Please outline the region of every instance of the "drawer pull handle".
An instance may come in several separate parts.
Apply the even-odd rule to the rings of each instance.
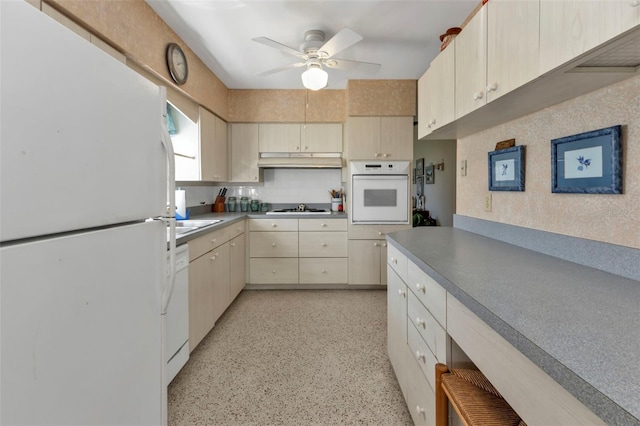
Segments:
[[[424,353],[422,353],[418,350],[417,352],[416,350],[416,358],[419,360],[423,360],[423,362],[426,362],[426,357]]]
[[[418,291],[423,291],[421,292],[426,293],[426,290],[425,285],[424,285],[420,283],[416,283],[416,285],[415,286]]]
[[[418,405],[416,407],[416,411],[418,415],[421,415],[425,413],[425,409]]]
[[[276,247],[276,243],[272,243],[272,245],[271,243],[272,247]]]
[[[404,290],[400,289],[398,291],[399,296],[403,297],[407,294],[406,293]]]
[[[420,318],[421,317],[416,317],[416,324],[419,326],[421,326],[426,329],[426,321]]]

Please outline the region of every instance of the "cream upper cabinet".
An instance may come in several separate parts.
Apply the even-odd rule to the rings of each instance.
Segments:
[[[418,138],[422,138],[438,128],[451,122],[455,119],[455,40],[431,62],[429,69],[418,81]]]
[[[455,40],[455,118],[460,118],[474,110],[486,104],[485,92],[487,63],[487,6],[481,8],[467,24]]]
[[[200,152],[200,160],[201,166],[200,177],[202,181],[227,181],[228,177],[227,156],[227,123],[200,106],[199,111],[199,130]]]
[[[320,153],[325,152],[338,153],[342,153],[343,149],[343,131],[341,123],[313,123],[301,125],[301,141],[300,152]]]
[[[509,92],[534,79],[538,76],[539,50],[539,24],[540,0],[493,0],[486,5],[488,13],[487,32],[487,64],[486,99],[487,103]],[[560,44],[560,40],[556,40],[556,44]]]
[[[234,123],[230,125],[231,139],[230,145],[231,155],[231,182],[255,182],[259,181],[259,170],[257,164],[259,155],[258,140],[258,124],[254,123]]]
[[[276,152],[280,153],[291,152],[300,152],[301,140],[301,124],[265,123],[259,125],[259,152]]]
[[[347,124],[348,158],[352,160],[359,159],[411,160],[413,156],[413,117],[350,117]]]
[[[640,6],[633,6],[634,0],[559,1],[555,0],[540,0],[540,74],[550,71],[640,23],[639,13]]]

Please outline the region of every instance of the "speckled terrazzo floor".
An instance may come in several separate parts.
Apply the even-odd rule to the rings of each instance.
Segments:
[[[386,290],[283,290],[279,291],[243,291],[192,354],[189,361],[169,387],[169,425],[332,425],[336,424],[407,425],[413,424],[387,356],[386,345]]]

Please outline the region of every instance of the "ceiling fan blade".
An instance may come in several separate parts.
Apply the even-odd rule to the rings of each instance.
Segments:
[[[363,39],[363,37],[354,31],[348,28],[344,28],[330,39],[324,45],[317,50],[320,52],[325,52],[327,57],[331,57],[337,53],[349,47]]]
[[[362,71],[368,74],[375,74],[380,68],[382,64],[364,62],[349,60],[333,58],[323,62],[329,69],[352,70],[357,70]]]
[[[261,44],[278,49],[287,53],[298,57],[306,60],[306,56],[304,53],[297,50],[293,48],[275,41],[271,39],[264,37],[258,37],[251,40]]]
[[[254,74],[257,76],[265,76],[290,69],[304,66],[307,64],[304,62],[297,62],[299,63],[294,63],[283,66],[258,73]]]

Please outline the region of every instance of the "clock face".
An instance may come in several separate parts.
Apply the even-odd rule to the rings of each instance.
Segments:
[[[183,84],[186,82],[188,75],[188,68],[185,55],[181,48],[176,43],[170,43],[167,48],[167,63],[171,76],[176,83]]]

